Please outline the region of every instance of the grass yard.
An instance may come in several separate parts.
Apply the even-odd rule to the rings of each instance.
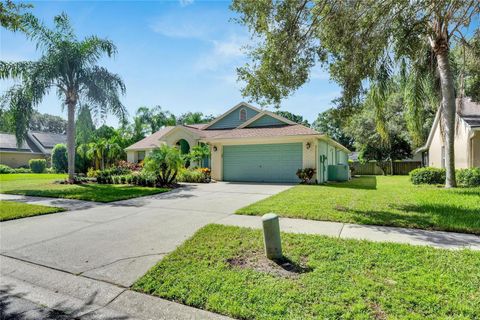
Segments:
[[[435,230],[440,230],[480,234],[480,187],[474,188],[467,188],[445,189],[439,186],[424,185],[418,186],[412,185],[407,176],[363,176],[344,183],[330,183],[326,185],[300,185],[241,209],[236,213],[250,215],[262,215],[271,211],[282,217],[301,218],[305,219],[335,221],[360,224],[393,226]]]
[[[74,199],[101,202],[109,202],[133,198],[165,192],[171,190],[167,188],[142,187],[129,185],[81,184],[83,185],[68,185],[55,183],[55,181],[66,179],[66,175],[62,174],[0,174],[0,193],[15,194],[34,196]]]
[[[61,208],[39,205],[35,205],[17,202],[9,201],[0,201],[0,221],[4,221],[22,218],[46,214],[60,212],[65,210]]]
[[[136,290],[211,311],[242,319],[453,319],[478,319],[480,312],[480,252],[465,250],[452,251],[400,244],[347,240],[312,235],[286,234],[282,236],[284,254],[296,268],[295,272],[287,271],[271,261],[269,266],[263,256],[263,238],[260,230],[216,225],[207,225],[176,250],[167,256],[134,284]]]

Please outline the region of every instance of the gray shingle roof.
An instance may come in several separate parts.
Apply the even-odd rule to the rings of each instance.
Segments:
[[[24,152],[37,153],[41,153],[41,151],[36,147],[34,143],[29,140],[28,138],[24,141],[23,141],[21,146],[17,149],[17,140],[14,134],[2,133],[0,133],[0,151]]]
[[[41,132],[31,132],[31,135],[40,143],[43,148],[48,149],[53,149],[54,146],[58,144],[65,144],[67,141],[66,135],[60,134]]]

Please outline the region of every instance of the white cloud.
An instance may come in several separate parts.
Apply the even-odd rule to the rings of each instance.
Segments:
[[[243,60],[244,56],[242,49],[247,39],[234,34],[226,40],[218,41],[220,40],[212,40],[211,42],[213,46],[211,50],[206,54],[200,57],[197,62],[195,68],[200,71],[215,71],[220,69],[223,67],[233,68]]]
[[[185,7],[194,3],[194,0],[179,0],[180,5],[183,7]]]

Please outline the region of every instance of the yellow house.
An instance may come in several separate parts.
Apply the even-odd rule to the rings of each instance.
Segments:
[[[142,140],[126,148],[127,160],[131,162],[137,162],[143,160],[153,148],[166,144],[170,146],[178,146],[183,153],[189,152],[190,147],[202,144],[209,145],[211,156],[203,165],[211,167],[212,179],[223,181],[284,182],[299,182],[296,173],[298,169],[307,168],[312,168],[316,170],[315,181],[320,182],[343,179],[348,175],[348,158],[349,150],[329,137],[312,129],[291,121],[274,113],[259,109],[243,101],[209,123],[205,124],[171,126],[163,128]]]
[[[456,168],[465,168],[480,167],[480,104],[471,100],[470,98],[464,98],[462,99],[457,99],[457,112],[455,134],[455,164]],[[441,131],[440,118],[440,113],[438,110],[425,146],[422,147],[416,151],[422,154],[423,162],[424,166],[436,167],[441,168],[445,168],[445,142]]]
[[[17,140],[14,134],[4,133],[0,133],[0,163],[15,168],[23,166],[28,166],[30,159],[47,159],[49,161],[53,147],[57,144],[66,143],[66,135],[42,132],[28,132],[25,141],[24,140],[19,148],[17,145]]]

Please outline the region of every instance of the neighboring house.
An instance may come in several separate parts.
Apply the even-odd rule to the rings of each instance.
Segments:
[[[66,143],[66,135],[41,132],[28,132],[26,139],[22,143],[20,147],[17,146],[17,140],[14,134],[0,133],[0,164],[4,164],[14,168],[22,166],[27,166],[30,159],[48,159],[49,161],[53,147],[57,144]]]
[[[455,168],[461,168],[480,167],[480,104],[471,100],[470,98],[457,99],[457,112],[455,134]],[[432,167],[445,168],[445,142],[441,133],[440,118],[440,113],[438,110],[434,122],[426,143],[423,147],[419,148],[416,152],[422,154],[422,159],[423,165]]]
[[[315,168],[317,172],[315,179],[319,182],[327,181],[327,165],[347,164],[349,150],[329,137],[314,130],[294,122],[268,111],[264,111],[242,102],[207,124],[167,126],[142,140],[126,148],[128,161],[133,162],[141,161],[154,148],[164,144],[171,146],[178,146],[183,153],[187,153],[192,146],[204,143],[210,145],[211,155],[209,162],[212,172],[212,178],[216,180],[229,181],[288,182],[299,182],[295,172],[300,168]]]

